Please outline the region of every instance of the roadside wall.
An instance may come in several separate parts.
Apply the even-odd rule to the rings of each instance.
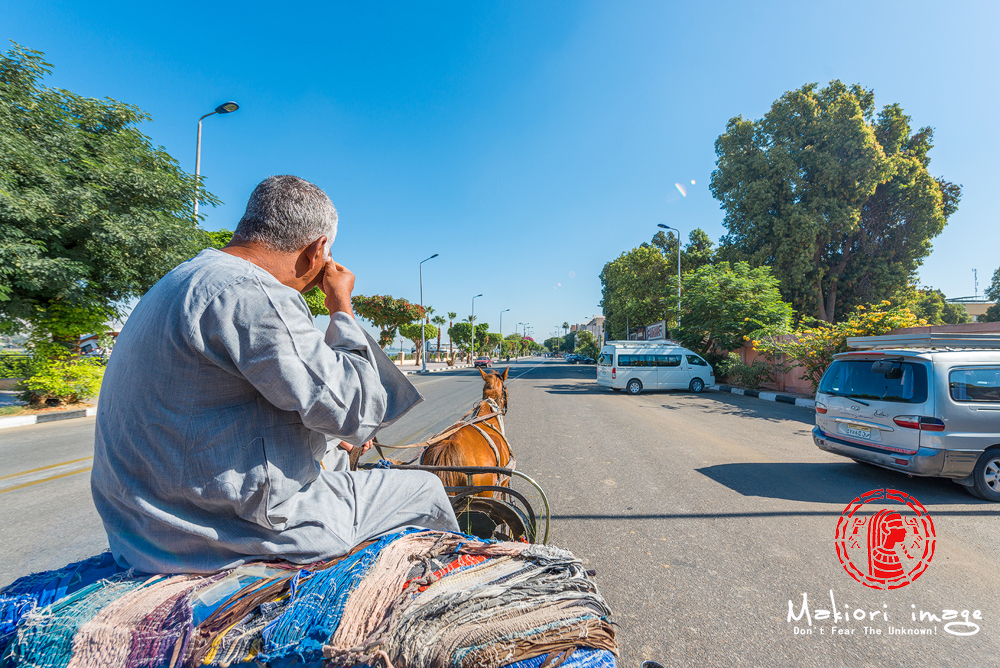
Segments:
[[[894,329],[891,334],[961,333],[994,333],[1000,336],[1000,322],[984,322],[953,325],[941,325]],[[812,396],[812,390],[809,382],[800,379],[802,368],[795,368],[777,378],[777,382],[763,384],[761,388]],[[746,344],[737,351],[744,362],[751,365],[761,354],[754,350],[750,344]],[[791,340],[792,336],[785,336],[783,340]],[[784,355],[777,361],[784,362]]]

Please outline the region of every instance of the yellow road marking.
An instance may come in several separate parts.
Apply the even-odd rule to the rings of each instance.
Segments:
[[[0,476],[0,480],[18,477],[29,474],[45,470],[59,467],[74,463],[80,462],[93,459],[94,457],[90,456],[61,463],[44,466],[17,473]]]
[[[0,494],[18,490],[35,485],[59,479],[80,473],[92,471],[92,467],[85,468],[51,476],[47,478],[10,487],[0,490]]]

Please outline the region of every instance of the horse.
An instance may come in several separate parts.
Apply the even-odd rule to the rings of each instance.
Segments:
[[[505,384],[509,371],[509,366],[501,373],[487,373],[480,369],[484,384],[481,401],[477,402],[465,418],[444,433],[446,437],[430,444],[423,453],[420,461],[421,465],[459,467],[484,466],[513,468],[514,460],[505,435],[502,416],[506,414],[508,405],[507,389]],[[468,485],[466,475],[458,472],[435,472],[446,487],[456,487]],[[473,485],[490,485],[509,486],[509,479],[500,480],[498,474],[478,474],[473,476]],[[478,495],[493,497],[493,492],[487,491]]]

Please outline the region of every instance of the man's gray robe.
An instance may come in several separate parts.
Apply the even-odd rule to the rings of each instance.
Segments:
[[[315,327],[303,297],[256,265],[217,250],[207,250],[170,272],[140,300],[118,338],[100,392],[91,488],[116,560],[144,572],[209,572],[259,558],[280,558],[302,563],[339,556],[366,539],[409,525],[457,531],[456,521],[440,481],[430,473],[377,470],[368,472],[323,471],[319,463],[327,451],[327,436],[361,445],[387,420],[396,419],[420,397],[350,316],[336,312],[325,335]]]

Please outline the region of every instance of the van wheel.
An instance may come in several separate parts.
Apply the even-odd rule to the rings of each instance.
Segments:
[[[980,498],[993,502],[1000,502],[1000,448],[994,448],[985,452],[980,458],[974,470],[972,491]]]
[[[699,378],[693,378],[689,386],[690,391],[694,393],[701,393],[704,389],[705,385],[703,381]]]
[[[626,389],[628,393],[634,395],[638,395],[642,390],[642,385],[640,381],[636,379],[631,379],[627,384]]]

